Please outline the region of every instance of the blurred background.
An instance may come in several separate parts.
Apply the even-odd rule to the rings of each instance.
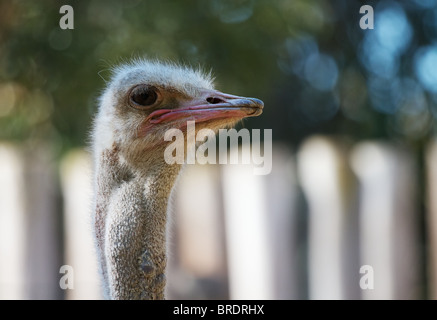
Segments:
[[[265,101],[265,111],[260,117],[247,119],[238,128],[273,129],[273,168],[269,175],[255,176],[250,165],[188,165],[172,204],[174,214],[168,277],[168,298],[176,299],[437,299],[437,145],[435,141],[437,110],[437,0],[383,1],[248,0],[126,1],[8,1],[0,0],[0,299],[101,299],[90,224],[91,176],[87,143],[97,99],[110,75],[110,66],[137,57],[168,59],[212,70],[219,90],[237,95],[257,97]],[[74,30],[61,30],[59,8],[66,3],[74,8]],[[374,11],[374,29],[361,30],[361,5],[371,5]],[[71,265],[69,287],[62,290],[63,265]]]

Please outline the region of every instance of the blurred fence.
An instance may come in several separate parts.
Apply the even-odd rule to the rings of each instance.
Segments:
[[[382,142],[365,142],[354,145],[340,139],[312,136],[295,152],[280,144],[274,145],[272,173],[264,176],[255,176],[250,165],[188,165],[181,178],[172,205],[171,251],[168,268],[168,299],[202,299],[437,299],[437,196],[437,160],[437,143],[431,143],[424,154],[420,156],[399,146]],[[59,170],[46,145],[20,146],[2,143],[0,147],[0,299],[100,299],[100,294],[90,217],[92,189],[89,157],[84,151],[74,151],[61,160]],[[63,265],[72,266],[69,288],[62,289]]]

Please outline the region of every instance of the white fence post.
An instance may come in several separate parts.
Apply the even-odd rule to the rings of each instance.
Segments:
[[[91,161],[90,156],[83,151],[72,151],[62,160],[61,169],[61,179],[64,198],[65,257],[65,264],[72,267],[73,273],[73,289],[65,289],[67,299],[101,299],[100,280],[97,269],[97,262],[94,241],[92,236],[93,232],[91,220],[92,201],[91,197],[93,193],[92,186]]]
[[[361,264],[372,267],[372,288],[368,288],[368,284],[362,284],[362,299],[410,299],[418,297],[418,241],[417,236],[418,212],[414,207],[416,180],[414,172],[414,162],[409,154],[388,144],[372,142],[365,142],[356,146],[352,153],[351,160],[352,166],[360,181],[360,228]]]
[[[25,290],[25,260],[26,242],[24,225],[26,217],[25,210],[25,202],[23,198],[24,188],[24,164],[20,152],[12,145],[2,143],[0,146],[0,299],[23,299],[26,297]]]
[[[226,259],[223,218],[220,184],[219,168],[215,165],[186,165],[178,182],[172,205],[172,212],[170,234],[170,244],[172,248],[169,259],[168,280],[168,299],[199,299],[203,298],[210,299],[224,299],[228,298],[227,289]]]
[[[228,261],[228,266],[231,299],[275,299],[296,297],[295,288],[296,279],[295,256],[293,239],[294,227],[294,197],[295,197],[293,168],[290,153],[277,153],[273,148],[273,163],[272,172],[268,175],[254,175],[254,164],[231,164],[222,166],[222,174]],[[231,158],[233,152],[250,152],[250,146],[243,146],[241,150],[235,149],[231,150]]]
[[[62,241],[59,228],[60,214],[56,209],[57,196],[56,185],[55,162],[48,146],[34,141],[31,145],[26,145],[26,149],[10,144],[0,144],[0,299],[57,299],[63,297],[58,285],[57,268],[59,267]]]
[[[352,246],[356,243],[353,237],[356,231],[353,223],[354,219],[353,204],[355,187],[354,181],[347,165],[347,159],[344,148],[340,143],[335,143],[330,139],[322,137],[312,137],[303,143],[298,154],[298,170],[301,184],[308,203],[309,217],[308,253],[309,261],[309,299],[348,299],[357,297],[359,291],[351,286],[351,282],[358,278],[353,275],[350,270],[355,264],[354,256],[350,253],[359,249]]]

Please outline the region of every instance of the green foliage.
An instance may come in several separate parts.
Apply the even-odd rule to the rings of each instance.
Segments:
[[[219,89],[234,94],[258,97],[265,101],[266,109],[261,117],[244,121],[246,127],[273,128],[274,138],[296,143],[310,134],[318,132],[347,135],[354,139],[382,137],[414,142],[426,139],[431,135],[435,120],[432,110],[436,108],[433,94],[421,86],[414,65],[417,51],[433,41],[437,28],[422,23],[422,18],[431,10],[415,3],[369,2],[375,9],[375,17],[388,8],[401,8],[414,37],[405,47],[393,53],[400,65],[395,74],[386,78],[367,66],[384,44],[372,51],[368,50],[371,32],[380,35],[374,30],[360,30],[359,25],[361,1],[256,0],[116,1],[101,0],[85,1],[23,1],[2,1],[0,5],[0,139],[39,139],[52,140],[62,150],[85,145],[96,106],[96,99],[110,73],[109,68],[114,64],[140,56],[174,60],[213,70]],[[408,78],[414,82],[404,81],[404,92],[413,92],[423,98],[424,107],[413,113],[415,95],[399,99],[395,97],[398,87],[384,93],[373,83],[384,83],[388,86]],[[74,9],[74,30],[61,30],[59,26],[59,7],[69,3]],[[393,109],[379,108],[385,103],[394,105]]]

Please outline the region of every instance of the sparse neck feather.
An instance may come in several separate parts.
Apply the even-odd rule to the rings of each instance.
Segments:
[[[167,207],[171,192],[181,168],[181,165],[167,165],[163,159],[152,159],[140,167],[133,167],[127,162],[121,162],[120,151],[116,145],[110,150],[106,149],[99,155],[95,156],[96,176],[95,186],[96,198],[94,217],[96,234],[97,248],[104,287],[104,297],[112,299],[163,299],[166,281],[165,272],[167,259],[166,248]]]

